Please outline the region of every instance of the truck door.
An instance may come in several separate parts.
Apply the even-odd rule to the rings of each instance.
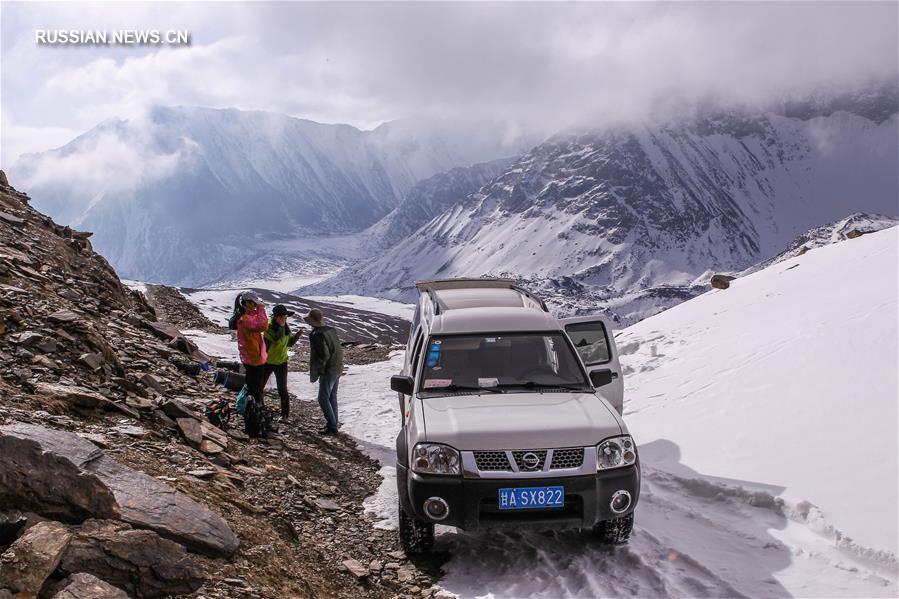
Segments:
[[[597,389],[600,394],[609,401],[619,414],[623,414],[623,375],[620,368],[617,350],[608,320],[600,316],[589,316],[560,319],[588,374],[593,371],[607,370],[611,372],[612,382]]]

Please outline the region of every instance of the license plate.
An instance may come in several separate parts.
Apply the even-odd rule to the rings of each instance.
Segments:
[[[564,507],[564,486],[551,486],[549,487],[505,488],[500,488],[498,494],[498,504],[500,510],[555,508]]]

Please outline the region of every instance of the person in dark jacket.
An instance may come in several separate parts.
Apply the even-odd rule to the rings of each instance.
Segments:
[[[264,334],[265,341],[267,348],[267,359],[263,381],[263,388],[267,383],[270,376],[274,372],[281,408],[279,422],[288,423],[290,405],[287,387],[288,359],[288,348],[293,346],[300,336],[299,332],[292,334],[287,321],[288,317],[293,316],[294,312],[288,310],[285,305],[277,304],[273,310],[273,316]]]
[[[310,333],[310,378],[311,382],[319,381],[318,401],[326,419],[326,425],[318,431],[323,434],[336,434],[339,426],[338,414],[337,395],[339,380],[343,370],[343,354],[341,345],[335,329],[324,324],[323,314],[319,309],[313,308],[303,319],[313,327]]]

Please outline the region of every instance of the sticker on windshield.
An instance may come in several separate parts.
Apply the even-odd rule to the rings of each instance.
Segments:
[[[478,377],[478,386],[483,387],[494,387],[498,386],[498,378],[482,378]]]
[[[452,379],[429,379],[424,381],[424,389],[447,387],[452,385]]]

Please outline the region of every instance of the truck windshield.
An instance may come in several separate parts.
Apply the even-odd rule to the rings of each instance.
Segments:
[[[505,393],[569,391],[592,391],[569,344],[561,333],[529,333],[525,334],[488,334],[441,336],[432,337],[424,349],[424,364],[419,391],[425,396],[449,395],[462,392],[493,393]]]

